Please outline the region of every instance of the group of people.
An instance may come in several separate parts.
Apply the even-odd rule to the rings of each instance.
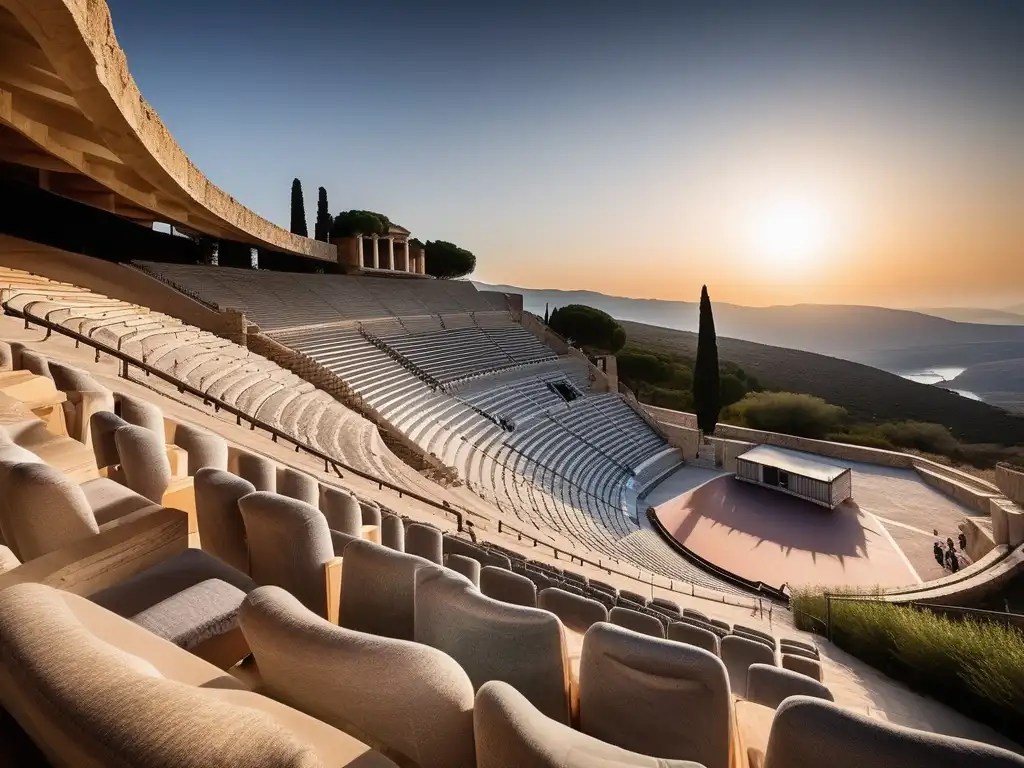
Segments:
[[[960,557],[955,546],[952,538],[947,537],[945,548],[939,540],[934,541],[933,550],[934,556],[939,565],[955,574],[961,567]],[[961,532],[958,537],[959,548],[962,553],[966,550],[967,540],[965,533]],[[933,531],[934,536],[939,535],[937,530]]]

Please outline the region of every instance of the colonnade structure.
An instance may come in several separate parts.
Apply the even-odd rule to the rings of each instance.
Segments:
[[[392,226],[386,234],[358,235],[328,243],[291,233],[254,213],[208,180],[183,152],[153,108],[144,99],[129,72],[125,55],[117,41],[107,3],[70,0],[0,0],[0,181],[13,189],[34,189],[99,209],[150,230],[155,223],[171,225],[178,231],[259,249],[259,266],[301,272],[336,267],[345,272],[378,272],[396,276],[426,276],[423,248],[404,227]],[[242,266],[248,266],[249,250],[242,252]]]
[[[418,275],[425,275],[425,260],[423,247],[416,241],[410,238],[410,231],[398,225],[392,225],[386,234],[356,234],[348,237],[332,239],[338,251],[338,263],[344,269],[351,272],[366,271],[377,271]]]

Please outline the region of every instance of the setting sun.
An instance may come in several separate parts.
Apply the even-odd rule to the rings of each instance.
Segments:
[[[755,214],[752,218],[748,234],[750,250],[762,264],[778,267],[806,265],[822,257],[827,249],[832,246],[833,224],[825,208],[811,200],[794,198],[773,201]]]

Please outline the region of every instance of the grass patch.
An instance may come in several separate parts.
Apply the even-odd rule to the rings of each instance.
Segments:
[[[927,610],[875,601],[831,601],[832,641],[839,647],[916,690],[928,695],[977,720],[987,723],[1009,737],[1019,740],[1024,724],[1024,632],[993,623],[941,616]],[[797,628],[822,633],[825,619],[825,599],[820,591],[795,591],[791,603]]]

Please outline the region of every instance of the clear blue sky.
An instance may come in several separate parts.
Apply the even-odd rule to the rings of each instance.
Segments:
[[[706,281],[719,300],[756,304],[808,301],[888,304],[1009,304],[1024,299],[1024,3],[1016,0],[822,3],[704,2],[449,4],[428,10],[418,3],[263,2],[181,1],[172,4],[109,0],[117,34],[135,79],[180,144],[209,178],[263,216],[287,227],[290,180],[302,179],[311,229],[318,185],[327,187],[332,213],[355,207],[382,211],[423,239],[449,239],[478,253],[478,279],[538,287],[587,288],[626,295],[692,299]]]

